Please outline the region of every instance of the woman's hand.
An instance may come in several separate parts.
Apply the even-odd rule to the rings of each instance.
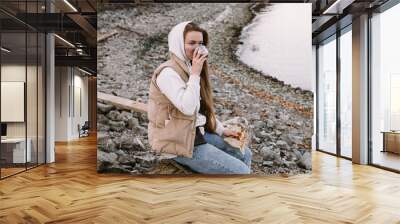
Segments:
[[[193,75],[200,75],[202,70],[203,65],[205,60],[207,60],[207,58],[208,54],[206,54],[202,55],[198,53],[199,49],[200,48],[196,48],[193,54],[192,64],[191,73]]]
[[[232,137],[236,138],[238,137],[240,132],[229,130],[225,129],[223,133],[224,136],[227,137]]]

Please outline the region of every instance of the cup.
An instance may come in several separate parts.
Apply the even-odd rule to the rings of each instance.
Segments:
[[[204,45],[200,45],[199,48],[198,53],[204,55],[204,54],[208,54],[208,50],[207,49]]]

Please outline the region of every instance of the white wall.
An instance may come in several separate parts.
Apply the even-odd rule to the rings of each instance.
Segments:
[[[74,138],[78,138],[79,136],[78,130],[77,128],[78,124],[83,125],[85,121],[88,121],[88,79],[87,77],[83,77],[79,75],[75,75],[78,70],[75,70],[74,80],[75,92],[74,91],[75,96],[73,96],[75,100],[75,104],[74,108],[71,109],[76,111],[73,114],[72,112],[73,118],[71,121],[72,131],[71,133]],[[79,95],[78,90],[80,90],[80,100],[78,97]],[[81,112],[80,114],[79,107],[80,105],[81,107]],[[77,101],[81,101],[80,103]],[[83,73],[78,73],[81,74]]]
[[[55,141],[68,141],[69,123],[68,125],[69,117],[69,89],[68,91],[70,80],[69,71],[68,67],[56,67],[55,70]]]
[[[79,138],[78,128],[78,124],[83,125],[88,119],[88,78],[83,76],[82,72],[75,68],[69,67],[56,67],[56,80],[55,84],[56,88],[55,95],[55,127],[56,125],[55,141],[68,141]],[[79,108],[77,105],[82,105],[82,117],[79,112]],[[81,103],[79,103],[79,95],[78,90],[80,89],[80,96]]]
[[[244,44],[239,46],[237,53],[241,61],[256,69],[261,71],[265,74],[275,77],[295,87],[299,87],[306,90],[313,90],[313,86],[312,63],[312,52],[311,7],[310,3],[299,4],[299,3],[281,3],[275,4],[268,8],[266,12],[256,16],[253,23],[243,29],[241,39]]]

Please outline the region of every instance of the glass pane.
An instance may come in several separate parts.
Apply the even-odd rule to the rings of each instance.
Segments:
[[[3,32],[1,35],[1,47],[8,50],[1,50],[1,108],[2,137],[1,144],[1,154],[2,168],[1,172],[3,177],[25,170],[26,160],[30,158],[30,151],[26,152],[26,133],[25,110],[26,73],[26,33],[22,32],[18,33],[7,33]]]
[[[26,97],[27,109],[27,138],[28,146],[27,148],[29,153],[28,154],[30,157],[27,164],[28,168],[33,167],[37,165],[37,134],[38,130],[37,109],[37,77],[38,69],[37,65],[38,61],[38,48],[37,50],[38,42],[38,37],[36,32],[27,32],[28,43],[27,47],[28,51],[27,60],[28,58],[27,67],[27,93]]]
[[[1,178],[7,176],[34,166],[45,161],[44,137],[45,129],[45,77],[44,73],[45,55],[45,36],[21,22],[8,16],[7,14],[0,12],[0,19],[7,22],[0,23],[1,41],[1,93],[2,93],[0,110],[2,115],[2,143],[0,146],[0,156]],[[29,13],[43,13],[45,9],[44,6],[45,0],[39,1],[0,1],[0,7],[21,20],[27,19],[34,23],[33,19],[38,17],[30,17]]]
[[[7,12],[19,18],[23,19],[23,12],[27,11],[26,10],[26,1],[21,1],[1,0],[0,3],[0,7]],[[0,12],[0,18],[3,20],[1,30],[4,32],[21,32],[25,33],[25,24],[22,22],[11,18],[5,14]]]
[[[333,36],[332,40],[326,43],[319,46],[318,51],[318,89],[319,93],[318,118],[319,119],[318,126],[319,130],[318,131],[319,140],[318,138],[319,149],[322,150],[333,153],[336,153],[336,41]]]
[[[341,135],[341,155],[347,157],[352,158],[352,34],[351,30],[343,34],[340,38],[340,67],[341,71],[340,86],[340,103]]]
[[[38,84],[38,163],[41,164],[45,163],[45,56],[46,58],[45,49],[45,35],[39,32],[38,39],[39,37],[38,54],[38,78],[37,76]]]
[[[372,163],[393,169],[400,170],[400,112],[399,108],[400,90],[400,65],[399,61],[400,43],[400,32],[398,28],[398,24],[400,20],[400,3],[392,8],[380,14],[374,15],[372,19],[372,72],[372,114]]]

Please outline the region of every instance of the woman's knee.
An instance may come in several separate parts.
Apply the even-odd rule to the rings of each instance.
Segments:
[[[245,149],[245,154],[244,152],[245,157],[249,158],[253,158],[252,157],[253,154],[251,149],[247,147]]]
[[[233,159],[231,160],[225,164],[226,168],[228,169],[230,174],[249,174],[251,173],[251,169],[245,162],[233,157],[229,156],[229,157]]]
[[[251,173],[251,169],[246,165],[243,163],[242,167],[241,165],[239,171],[236,173],[233,174],[249,174]]]

